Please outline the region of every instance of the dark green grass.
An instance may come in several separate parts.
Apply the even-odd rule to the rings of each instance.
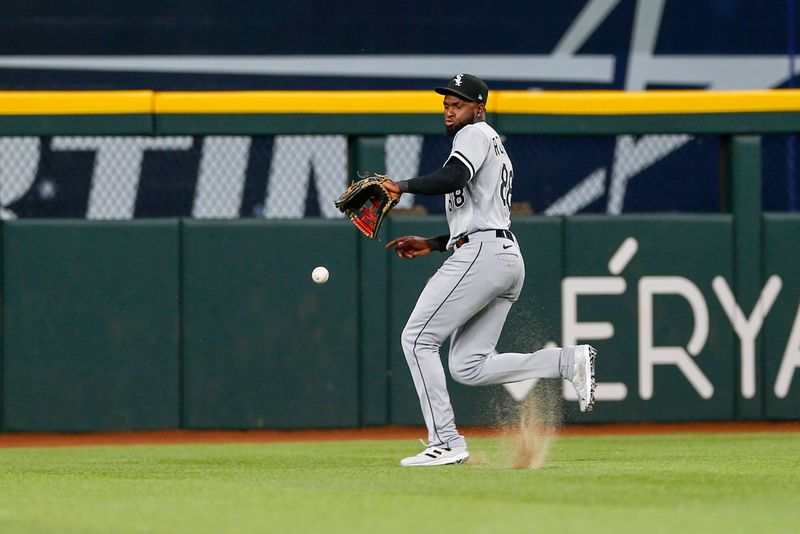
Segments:
[[[800,520],[800,433],[761,433],[559,438],[552,446],[546,463],[538,470],[509,470],[505,441],[497,439],[470,439],[472,453],[487,460],[484,464],[411,469],[398,467],[398,459],[421,449],[414,440],[257,444],[0,449],[0,532],[406,532],[423,534],[430,532],[797,532]]]

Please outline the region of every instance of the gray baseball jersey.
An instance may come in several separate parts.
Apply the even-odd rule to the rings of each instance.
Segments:
[[[504,148],[499,135],[491,126],[484,122],[466,125],[456,134],[448,160],[454,158],[460,161],[469,169],[470,179],[464,188],[445,196],[445,206],[451,237],[447,247],[451,249],[456,239],[460,236],[488,229],[508,229],[510,225],[510,212],[512,192],[513,166]]]
[[[525,271],[523,258],[517,242],[509,230],[513,167],[497,132],[485,122],[465,126],[457,133],[448,160],[455,157],[469,168],[470,179],[464,188],[446,195],[445,204],[450,232],[448,247],[454,251],[428,282],[420,296],[402,333],[402,347],[415,384],[428,432],[430,445],[449,447],[466,446],[465,438],[458,433],[439,354],[440,346],[450,337],[449,368],[452,377],[458,382],[471,385],[509,383],[535,378],[571,377],[575,347],[546,349],[533,353],[496,353],[495,348],[510,308],[518,298],[523,287]]]

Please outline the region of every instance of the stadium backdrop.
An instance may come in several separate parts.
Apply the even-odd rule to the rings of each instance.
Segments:
[[[345,221],[324,217],[325,196],[315,198],[322,217],[269,217],[270,185],[261,184],[261,217],[230,209],[230,193],[218,191],[225,204],[200,216],[195,212],[205,148],[215,143],[253,161],[260,157],[230,138],[344,136],[343,184],[359,170],[384,170],[388,165],[387,138],[396,135],[440,135],[437,97],[419,93],[6,93],[0,96],[3,154],[0,183],[5,220],[2,226],[2,424],[4,430],[88,430],[162,428],[296,428],[421,423],[397,338],[419,288],[437,266],[436,257],[402,265],[384,253],[380,244],[363,240]],[[549,342],[593,341],[601,351],[598,409],[586,421],[784,419],[797,418],[800,357],[800,278],[797,257],[800,217],[762,212],[763,135],[781,135],[799,129],[798,96],[794,91],[537,94],[508,91],[494,95],[488,119],[522,151],[569,138],[590,144],[605,136],[628,136],[635,147],[647,137],[691,145],[698,136],[713,139],[712,164],[682,171],[681,179],[713,184],[713,208],[686,213],[539,216],[534,193],[517,181],[514,200],[528,201],[533,215],[517,214],[513,228],[526,250],[529,281],[501,340],[501,349],[532,350]],[[147,169],[159,168],[144,157],[151,151],[189,153],[169,164],[194,176],[195,190],[181,203],[169,199],[157,214],[139,210]],[[501,387],[475,389],[450,384],[462,424],[491,424],[509,407],[510,395]],[[432,208],[422,216],[411,207],[388,223],[385,233],[436,233],[445,223]],[[593,188],[613,177],[616,163],[608,161],[597,179],[591,172],[570,198],[589,207]],[[318,264],[329,266],[333,279],[323,287],[312,284],[308,273]],[[35,207],[65,196],[74,203],[67,212],[37,212]],[[169,165],[146,178],[154,183],[170,181]],[[225,184],[225,159],[208,175]],[[72,181],[83,183],[83,194],[62,194]],[[169,197],[175,190],[150,187],[149,195]],[[304,156],[314,170],[319,154]],[[570,419],[576,416],[573,404],[564,406]],[[335,145],[330,157],[342,158]],[[213,188],[202,193],[213,200]]]

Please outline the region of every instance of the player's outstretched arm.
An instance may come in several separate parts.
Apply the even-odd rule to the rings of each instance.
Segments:
[[[465,187],[471,177],[470,171],[464,163],[454,157],[449,159],[445,166],[437,170],[430,174],[407,180],[403,180],[393,183],[398,187],[398,191],[426,195],[438,195],[451,193]]]
[[[411,259],[428,254],[434,250],[438,250],[438,244],[433,240],[417,236],[403,236],[390,241],[386,246],[387,249],[394,248],[397,255],[402,258]]]

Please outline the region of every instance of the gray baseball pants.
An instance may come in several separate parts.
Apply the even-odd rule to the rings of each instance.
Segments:
[[[545,349],[532,353],[496,353],[495,348],[511,306],[518,298],[523,286],[525,273],[524,262],[516,241],[498,237],[494,230],[472,233],[467,243],[456,249],[428,282],[421,294],[402,333],[402,346],[419,398],[431,445],[449,447],[466,446],[465,438],[457,431],[439,351],[445,340],[450,336],[449,367],[451,376],[459,383],[470,385],[510,383],[535,378],[570,377],[573,365],[574,347]]]

